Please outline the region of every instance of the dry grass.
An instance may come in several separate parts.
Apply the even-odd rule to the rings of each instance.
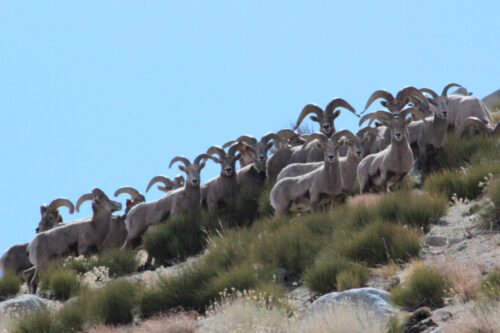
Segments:
[[[90,330],[89,333],[194,333],[198,327],[197,318],[197,312],[182,312],[180,313],[170,314],[149,319],[134,327],[128,327],[130,326],[122,327],[99,326]]]
[[[480,300],[469,310],[463,313],[461,313],[459,319],[453,324],[443,330],[444,333],[493,333],[500,332],[500,317],[498,314],[500,311],[500,304],[498,301],[486,300]]]
[[[380,200],[382,196],[382,194],[367,193],[368,194],[363,194],[354,196],[348,198],[347,203],[350,207],[351,206],[355,207],[359,205],[363,205],[368,207],[377,204]]]
[[[451,296],[462,302],[466,302],[475,297],[480,286],[481,280],[479,274],[480,271],[474,263],[468,262],[470,263],[461,264],[454,260],[446,260],[435,265],[436,268],[446,276],[451,285],[450,292],[450,296]]]

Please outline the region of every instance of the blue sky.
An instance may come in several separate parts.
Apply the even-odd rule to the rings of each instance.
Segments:
[[[119,186],[132,185],[143,192],[150,178],[159,174],[174,176],[180,171],[167,168],[171,158],[179,154],[192,158],[214,144],[221,144],[244,133],[257,136],[289,126],[304,105],[311,102],[324,106],[334,97],[342,97],[360,111],[373,90],[384,88],[394,92],[405,85],[426,86],[439,91],[450,81],[461,83],[481,98],[499,88],[500,3],[496,1],[340,1],[310,2],[306,5],[292,2],[218,1],[167,2],[163,1],[61,1],[39,2],[1,1],[0,7],[0,134],[3,162],[0,167],[1,187],[0,196],[1,212],[0,251],[17,242],[29,241],[40,218],[39,205],[61,196],[74,201],[97,185],[110,195]],[[357,118],[345,111],[336,122],[337,128],[357,129]],[[62,208],[65,221],[92,215],[87,202],[79,214],[70,215]],[[219,167],[210,162],[201,177],[206,180],[219,173]],[[155,189],[146,195],[148,200],[157,199],[161,194]]]

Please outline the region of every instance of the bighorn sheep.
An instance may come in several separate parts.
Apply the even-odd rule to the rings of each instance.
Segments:
[[[285,144],[284,140],[275,133],[267,133],[259,141],[254,137],[247,135],[240,136],[236,141],[247,145],[253,154],[254,159],[252,164],[245,167],[237,171],[237,180],[239,188],[251,191],[260,188],[266,182],[266,171],[268,150],[275,144],[279,144],[281,145]]]
[[[432,115],[423,119],[411,122],[407,127],[409,136],[409,142],[411,147],[416,147],[418,154],[422,172],[425,174],[429,172],[431,166],[430,162],[439,149],[443,148],[446,142],[447,138],[448,119],[447,118],[448,112],[446,107],[447,103],[443,101],[443,96],[439,96],[436,92],[428,88],[424,88],[420,91],[430,94],[432,98],[428,108],[423,105],[419,99],[413,100],[413,103],[418,110],[425,114],[428,109]]]
[[[365,126],[359,130],[356,134],[357,137],[361,146],[362,156],[363,157],[367,156],[371,152],[371,148],[376,139],[378,134],[377,130],[369,126]],[[346,156],[351,146],[349,145],[344,145],[339,148],[339,156],[342,157]]]
[[[320,124],[320,132],[330,137],[335,131],[334,121],[340,114],[340,110],[334,110],[338,107],[342,107],[350,111],[359,117],[359,114],[355,110],[348,102],[341,98],[338,97],[331,100],[328,104],[324,110],[317,105],[313,104],[308,104],[303,108],[295,125],[294,129],[295,131],[299,127],[301,123],[308,114],[314,113],[315,115],[311,116],[310,119]]]
[[[339,161],[344,192],[348,192],[354,185],[356,178],[356,172],[357,166],[363,157],[363,151],[360,142],[360,136],[356,135],[355,137],[350,136],[340,141],[342,143],[339,149]],[[314,162],[310,163],[298,163],[290,164],[281,171],[277,178],[278,181],[284,178],[294,177],[308,173],[321,166],[325,163],[323,162]],[[361,130],[358,133],[362,135],[361,140],[365,139],[366,137],[373,137],[374,128],[366,127]],[[346,156],[340,156],[340,151],[347,146],[347,151]],[[369,141],[373,139],[368,138]]]
[[[205,165],[207,159],[213,157],[206,154],[201,154],[196,157],[192,163],[186,158],[182,156],[177,156],[172,159],[169,165],[170,169],[175,162],[180,162],[185,165],[179,165],[179,169],[186,173],[187,177],[183,187],[167,192],[164,196],[159,199],[153,201],[140,203],[133,207],[127,215],[125,220],[125,224],[128,234],[123,247],[131,246],[133,242],[137,241],[149,226],[157,224],[168,218],[169,216],[173,216],[199,209],[201,204],[200,183],[200,173]]]
[[[122,215],[112,215],[109,225],[109,230],[107,235],[102,244],[102,249],[103,251],[115,248],[121,247],[126,239],[127,235],[127,231],[125,225],[125,220],[126,216],[132,207],[140,203],[145,202],[145,197],[139,192],[135,189],[131,187],[121,187],[115,191],[114,196],[117,197],[123,193],[129,194],[132,198],[126,200],[126,204],[125,213]]]
[[[215,162],[221,164],[221,170],[220,175],[212,179],[201,185],[201,202],[203,207],[207,207],[211,211],[221,207],[227,205],[227,200],[231,198],[237,191],[237,179],[235,165],[237,160],[239,160],[241,156],[238,151],[241,146],[241,143],[235,143],[230,146],[227,153],[219,146],[211,146],[206,153],[210,155],[216,154],[219,156],[210,158]]]
[[[69,222],[51,230],[39,233],[29,244],[27,248],[29,259],[33,267],[24,271],[24,274],[26,278],[32,274],[30,285],[30,291],[35,293],[37,285],[39,271],[48,264],[52,260],[56,258],[67,254],[76,248],[78,254],[87,254],[92,248],[100,249],[101,245],[109,230],[109,222],[112,212],[116,211],[121,209],[121,204],[108,198],[101,189],[95,188],[91,192],[80,197],[76,205],[77,212],[81,204],[87,200],[92,200],[93,217],[89,219],[83,219]]]
[[[298,206],[306,201],[306,205],[310,208],[315,209],[323,198],[334,199],[342,193],[343,186],[338,155],[338,149],[342,143],[338,140],[344,135],[350,139],[357,140],[353,133],[347,130],[336,131],[329,139],[324,133],[312,133],[308,139],[310,141],[317,139],[324,153],[324,160],[323,165],[306,174],[294,177],[285,178],[278,181],[271,191],[270,200],[276,214],[281,214],[289,210],[294,205]]]
[[[450,83],[443,89],[443,93],[440,97],[440,103],[445,103],[448,110],[448,126],[451,128],[455,128],[456,132],[460,128],[465,120],[470,117],[475,117],[481,120],[488,128],[492,128],[492,121],[490,113],[485,104],[478,98],[474,96],[454,95],[456,94],[447,95],[447,90],[452,86],[456,86],[460,87],[461,86],[455,83]]]
[[[16,244],[7,249],[0,259],[0,270],[3,274],[8,271],[11,271],[16,273],[20,273],[32,266],[26,254],[27,250],[28,242],[24,243]],[[54,200],[48,205],[44,204],[40,207],[41,219],[36,229],[36,233],[42,232],[53,228],[62,224],[62,217],[57,208],[64,206],[69,209],[71,215],[74,211],[74,206],[70,201],[64,198],[59,198]]]
[[[152,186],[153,185],[158,182],[162,182],[165,186],[159,185],[157,186],[158,190],[165,192],[182,187],[183,185],[184,187],[185,180],[183,176],[181,175],[177,175],[174,179],[173,181],[169,178],[165,176],[161,175],[152,178],[148,184],[146,190],[147,193]]]
[[[467,117],[462,123],[460,128],[456,131],[456,136],[460,138],[466,134],[470,128],[474,128],[483,136],[498,136],[500,133],[500,121],[496,124],[494,128],[487,127],[482,120],[476,117]]]
[[[423,101],[425,101],[425,96],[416,88],[412,86],[406,86],[399,91],[395,98],[388,90],[378,90],[373,93],[369,98],[366,104],[365,108],[363,112],[364,113],[374,101],[380,98],[385,99],[381,103],[381,105],[389,109],[391,113],[400,112],[410,101],[411,96],[417,97]]]
[[[275,133],[282,138],[287,144],[293,147],[298,146],[302,146],[305,142],[308,136],[308,134],[304,134],[302,135],[290,129],[283,129]]]
[[[421,112],[415,108],[411,107],[398,112],[393,113],[383,110],[365,115],[360,121],[360,125],[370,118],[370,123],[377,119],[383,124],[389,127],[391,131],[391,144],[383,150],[375,154],[368,155],[359,164],[357,170],[357,176],[360,186],[361,193],[373,191],[386,191],[391,184],[400,182],[411,169],[413,162],[413,155],[408,140],[408,134],[406,128],[411,119],[406,119],[406,116],[411,113],[415,118],[422,118]]]

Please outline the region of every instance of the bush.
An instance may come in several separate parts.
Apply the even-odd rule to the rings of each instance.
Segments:
[[[19,320],[14,326],[12,330],[13,333],[59,333],[63,333],[64,331],[56,327],[53,317],[49,310],[44,309],[42,310],[34,311],[26,316],[23,320]]]
[[[493,208],[492,206],[491,212],[494,218],[499,218],[500,216],[500,180],[496,180],[489,186],[488,191],[488,195],[492,202],[494,206]]]
[[[339,252],[352,260],[365,263],[371,266],[388,263],[392,260],[408,261],[409,259],[417,256],[419,252],[420,248],[419,240],[414,231],[408,230],[401,226],[379,221],[368,225],[360,231],[356,233],[349,239],[339,245]]]
[[[483,190],[481,186],[479,186],[480,182],[484,182],[485,177],[489,177],[489,174],[496,175],[500,172],[500,164],[494,163],[484,163],[464,170],[466,172],[459,173],[446,169],[433,174],[428,177],[425,183],[424,188],[430,192],[437,193],[444,193],[449,200],[455,193],[460,198],[474,199],[481,195]]]
[[[498,268],[493,271],[487,275],[481,283],[480,292],[489,297],[496,298],[500,297],[500,268],[499,270]]]
[[[56,300],[66,300],[69,298],[78,294],[82,286],[75,271],[70,270],[63,268],[59,263],[53,263],[41,272],[40,277],[40,288],[51,292]]]
[[[343,290],[363,286],[367,281],[369,277],[369,273],[367,268],[349,261],[344,257],[340,256],[334,248],[326,248],[319,256],[313,265],[305,272],[304,277],[305,282],[310,289],[320,294],[324,294],[332,291]]]
[[[428,306],[434,308],[443,306],[444,302],[443,298],[444,298],[446,292],[447,284],[446,280],[433,268],[422,266],[418,266],[414,270],[406,283],[402,286],[397,287],[392,290],[390,296],[392,301],[397,305],[405,308],[410,311],[422,306]]]
[[[3,275],[0,279],[0,301],[2,301],[9,297],[14,296],[19,292],[20,288],[22,282],[20,277],[16,274],[11,272],[3,272],[4,274]]]
[[[135,272],[139,264],[137,257],[137,252],[131,249],[112,249],[98,255],[97,258],[90,261],[90,266],[88,270],[92,269],[93,267],[97,267],[104,266],[108,268],[110,277],[120,277]]]
[[[434,160],[433,167],[434,170],[446,169],[451,170],[470,165],[474,165],[478,163],[483,159],[490,160],[495,160],[500,155],[500,146],[496,138],[478,136],[459,139],[451,132],[449,131],[446,145],[437,154]]]
[[[259,204],[262,200],[262,212],[265,213],[266,208],[264,199],[261,199],[261,193],[266,192],[265,189],[248,191],[248,190],[240,189],[236,195],[229,201],[227,207],[220,212],[220,217],[224,222],[225,226],[231,228],[251,225],[253,221],[259,217]]]
[[[199,253],[203,247],[204,243],[204,237],[200,227],[199,214],[190,214],[186,215],[171,217],[165,222],[155,226],[143,235],[143,243],[145,248],[149,255],[156,259],[159,264],[171,264],[172,261],[181,261],[192,255]]]
[[[224,271],[219,273],[209,281],[206,288],[202,294],[202,297],[208,301],[211,301],[219,298],[221,293],[227,290],[227,291],[231,292],[236,290],[241,291],[253,289],[257,285],[258,279],[257,273],[251,265],[245,263],[231,267],[228,271]]]
[[[133,322],[133,314],[132,312],[136,304],[137,286],[133,283],[126,280],[117,280],[108,284],[104,287],[97,291],[96,295],[92,299],[90,305],[90,310],[99,320],[101,322],[107,325],[127,324]]]
[[[67,303],[55,314],[54,318],[55,322],[55,326],[63,332],[79,332],[84,330],[86,324],[89,320],[88,301],[88,296],[81,296],[70,303]]]

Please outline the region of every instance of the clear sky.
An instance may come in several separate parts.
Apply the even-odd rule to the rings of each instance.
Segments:
[[[119,186],[132,185],[143,192],[151,177],[160,174],[174,176],[180,171],[168,168],[169,160],[179,154],[192,158],[214,144],[221,144],[244,133],[257,136],[289,126],[306,103],[316,103],[323,107],[334,97],[342,97],[361,111],[372,91],[383,88],[395,92],[405,85],[426,86],[439,91],[449,82],[460,82],[476,95],[482,97],[500,88],[500,2],[496,1],[309,1],[307,5],[284,1],[53,1],[38,2],[0,1],[0,134],[2,155],[0,203],[1,207],[0,251],[17,242],[30,241],[40,217],[39,206],[58,197],[66,197],[74,202],[96,185],[111,195]],[[336,121],[337,128],[357,129],[357,119],[346,110]],[[92,215],[87,202],[79,214],[70,215],[61,207],[65,221]],[[201,177],[206,180],[219,173],[219,167],[209,162]],[[146,194],[148,201],[160,197],[161,193],[155,189]]]

